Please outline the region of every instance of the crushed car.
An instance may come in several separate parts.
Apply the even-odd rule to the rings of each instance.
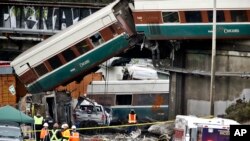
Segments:
[[[107,107],[105,107],[90,99],[86,97],[80,97],[78,100],[78,102],[74,110],[73,116],[75,121],[75,123],[78,127],[82,128],[87,127],[106,126],[108,126],[109,125],[112,118],[112,115],[111,110],[107,111]]]

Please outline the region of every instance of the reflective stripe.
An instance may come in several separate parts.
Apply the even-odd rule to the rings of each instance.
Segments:
[[[43,119],[42,115],[40,118],[35,116],[34,117],[35,125],[42,125]]]
[[[136,123],[136,114],[129,114],[128,124],[129,123]]]
[[[57,134],[58,130],[53,131],[55,130],[51,130],[52,134],[52,136],[50,140],[51,141],[59,141],[56,135],[56,132]]]

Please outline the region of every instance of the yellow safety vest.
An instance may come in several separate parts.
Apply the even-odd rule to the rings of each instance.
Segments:
[[[34,117],[35,125],[42,125],[43,119],[42,115],[40,118],[35,116]]]
[[[62,136],[67,138],[69,139],[63,139],[63,141],[69,141],[70,135],[70,130],[68,129],[62,132]]]

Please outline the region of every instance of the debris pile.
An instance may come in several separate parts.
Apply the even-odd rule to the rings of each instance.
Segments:
[[[147,134],[142,133],[141,129],[137,129],[136,131],[133,131],[129,134],[123,133],[125,134],[119,133],[112,133],[93,135],[94,136],[87,135],[83,135],[84,141],[94,141],[92,140],[99,141],[168,141],[170,140],[172,135],[173,135],[174,125],[174,123],[169,123],[165,122],[165,123],[156,124],[149,127],[147,131],[149,133]],[[155,136],[156,135],[158,136]]]
[[[136,129],[138,130],[132,132],[129,134],[119,134],[121,133],[113,134],[102,134],[91,136],[84,135],[84,141],[94,141],[92,140],[99,141],[154,141],[158,140],[158,138],[149,136],[146,136],[141,134],[141,130],[140,129]]]

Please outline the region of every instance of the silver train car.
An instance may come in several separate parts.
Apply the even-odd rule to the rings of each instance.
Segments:
[[[131,9],[132,9],[137,32],[142,32],[150,40],[166,40],[173,39],[177,40],[192,39],[212,39],[213,12],[213,0],[153,0],[134,0],[134,4],[131,4]],[[238,1],[234,0],[216,0],[216,15],[217,39],[227,39],[250,38],[250,4],[249,0],[242,0]]]
[[[21,54],[10,63],[22,83],[24,83],[29,93],[37,93],[52,90],[58,86],[74,80],[79,77],[81,78],[101,63],[134,45],[134,36],[136,36],[135,28],[131,11],[128,6],[128,2],[121,0],[116,0],[116,1],[103,8],[75,24],[49,38],[29,49]]]

